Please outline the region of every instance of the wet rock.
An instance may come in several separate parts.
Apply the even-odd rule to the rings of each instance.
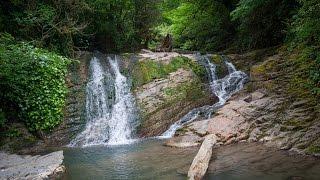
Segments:
[[[134,94],[135,94],[136,100],[141,113],[142,119],[138,134],[142,137],[147,137],[159,135],[169,128],[170,125],[177,121],[191,110],[194,108],[212,104],[218,99],[210,94],[209,87],[204,86],[197,78],[199,78],[190,70],[186,70],[181,68],[172,73],[165,79],[157,79],[140,87],[138,87]],[[196,99],[191,97],[196,96]]]
[[[193,133],[195,135],[201,137],[207,134],[215,134],[218,139],[218,143],[227,144],[245,141],[253,142],[258,141],[262,142],[269,146],[273,146],[280,149],[291,150],[296,152],[316,155],[319,154],[320,140],[320,119],[319,103],[312,94],[304,89],[293,89],[289,82],[293,77],[294,67],[287,67],[293,65],[288,63],[282,54],[275,54],[272,50],[267,53],[263,50],[243,55],[231,55],[229,56],[235,65],[246,72],[250,73],[250,81],[243,90],[233,95],[224,106],[215,112],[213,118],[194,122],[183,127],[185,133],[178,133],[181,135]]]
[[[210,121],[211,120],[200,120],[202,121],[198,121],[194,122],[187,126],[187,128],[193,132],[194,133],[200,136],[204,136],[208,134],[209,133],[208,130],[208,125]]]
[[[246,131],[249,129],[250,125],[246,120],[247,115],[252,113],[253,109],[254,108],[250,107],[251,104],[241,100],[238,101],[229,101],[226,105],[216,112],[216,115],[212,118],[208,120],[198,121],[194,122],[187,126],[190,131],[199,134],[215,134],[219,139],[219,141],[231,143],[229,142],[233,141],[237,141],[245,139],[248,135]]]
[[[203,138],[200,137],[192,134],[190,135],[186,135],[182,136],[174,137],[168,140],[164,143],[165,146],[176,147],[180,147],[178,148],[185,147],[189,147],[198,146],[200,145]]]
[[[46,179],[58,176],[65,172],[65,168],[62,164],[63,160],[63,151],[58,151],[42,156],[38,155],[34,156],[26,155],[24,156],[0,152],[0,179]]]

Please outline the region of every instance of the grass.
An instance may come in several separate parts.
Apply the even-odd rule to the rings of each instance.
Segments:
[[[196,100],[200,98],[205,96],[204,88],[199,79],[194,81],[186,83],[174,88],[168,88],[164,89],[164,93],[168,99],[179,100],[195,101]]]

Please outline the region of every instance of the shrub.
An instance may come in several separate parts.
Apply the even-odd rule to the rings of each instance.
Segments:
[[[179,6],[179,7],[173,9],[165,14],[166,18],[170,20],[171,24],[170,28],[172,32],[175,41],[173,46],[188,50],[198,50],[205,51],[220,50],[224,48],[230,37],[230,26],[229,11],[222,2],[216,1],[189,1],[181,0]]]
[[[248,49],[263,48],[281,44],[286,36],[286,31],[287,23],[296,9],[296,0],[240,0],[235,10],[231,12],[232,21],[236,24],[237,30],[235,43],[241,51],[243,49],[246,50]]]
[[[2,107],[5,111],[8,106],[17,108],[18,116],[20,120],[23,120],[31,131],[35,131],[50,130],[62,121],[62,108],[64,107],[66,90],[65,81],[65,76],[67,72],[67,66],[70,62],[70,60],[51,52],[49,52],[43,49],[33,47],[27,43],[20,42],[22,43],[15,42],[14,38],[8,34],[2,34],[0,38],[0,97],[2,101]]]
[[[316,95],[320,96],[320,20],[319,22],[320,16],[320,2],[317,0],[299,0],[301,7],[298,12],[298,14],[294,17],[294,21],[292,25],[290,37],[289,35],[288,40],[292,42],[293,47],[298,49],[302,49],[300,54],[300,58],[302,59],[304,64],[305,64],[311,61],[309,71],[309,79],[311,80],[311,84],[308,85],[312,92]]]

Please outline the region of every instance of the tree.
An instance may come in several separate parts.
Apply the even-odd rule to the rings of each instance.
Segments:
[[[239,48],[244,49],[261,48],[273,46],[283,42],[286,36],[286,31],[287,25],[290,19],[295,12],[297,5],[296,0],[241,0],[236,8],[231,14],[233,22],[237,25],[237,33],[236,44]]]
[[[169,11],[165,13],[165,17],[170,21],[170,28],[174,38],[175,42],[175,47],[180,47],[184,49],[191,50],[202,50],[209,51],[218,50],[224,48],[231,36],[230,35],[232,30],[229,17],[229,12],[225,5],[218,1],[205,1],[181,0],[178,7]]]

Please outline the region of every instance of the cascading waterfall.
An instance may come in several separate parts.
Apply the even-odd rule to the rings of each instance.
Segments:
[[[232,63],[228,62],[224,56],[221,56],[224,58],[224,62],[228,70],[228,75],[221,79],[218,79],[216,72],[216,65],[211,62],[209,57],[206,55],[204,56],[198,56],[197,59],[199,62],[204,64],[208,72],[208,75],[210,79],[210,86],[212,93],[218,97],[219,101],[211,106],[205,106],[198,108],[192,110],[184,116],[178,121],[171,125],[170,128],[161,135],[160,138],[170,138],[175,134],[176,130],[180,128],[184,125],[193,121],[201,117],[204,119],[210,118],[212,113],[217,109],[224,105],[229,98],[236,92],[242,89],[246,81],[247,81],[248,77],[244,72],[237,71],[235,67]]]
[[[68,146],[87,146],[104,144],[109,145],[126,144],[131,142],[132,129],[135,125],[136,115],[135,103],[134,98],[130,91],[130,88],[127,82],[127,78],[120,73],[117,57],[113,59],[109,57],[107,58],[114,76],[107,70],[104,69],[100,60],[95,56],[90,63],[90,78],[86,88],[86,115],[87,123],[84,131],[77,136]]]
[[[112,115],[109,121],[110,136],[109,139],[108,144],[124,144],[130,142],[132,131],[132,127],[135,122],[135,107],[134,98],[130,91],[130,88],[127,82],[127,78],[121,74],[119,68],[118,63],[116,57],[113,61],[109,56],[109,61],[113,70],[115,74],[115,103],[112,109]]]

